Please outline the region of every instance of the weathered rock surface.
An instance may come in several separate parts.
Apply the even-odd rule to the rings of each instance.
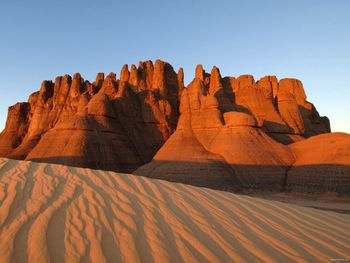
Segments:
[[[92,84],[85,80],[77,73],[72,78],[68,75],[56,78],[55,82],[44,81],[39,92],[30,96],[28,103],[17,104],[10,108],[6,127],[0,136],[0,155],[13,158],[65,164],[69,165],[104,169],[129,172],[150,161],[154,155],[174,130],[177,126],[179,102],[179,81],[183,80],[183,73],[179,78],[169,63],[157,60],[154,67],[152,61],[140,62],[140,67],[131,66],[131,74],[126,64],[122,68],[119,80],[115,73],[110,73],[105,79],[103,73],[99,73]]]
[[[280,81],[280,87],[275,77],[265,77],[256,83],[251,75],[240,76],[238,79],[232,78],[221,79],[219,70],[214,67],[211,75],[204,77],[204,71],[199,64],[196,71],[196,77],[182,93],[180,108],[180,116],[177,129],[155,156],[152,162],[138,168],[134,173],[140,175],[196,185],[222,189],[256,188],[261,189],[322,192],[329,191],[341,193],[350,193],[350,134],[324,134],[305,139],[314,134],[329,131],[329,123],[321,118],[310,103],[306,101],[306,96],[300,81],[293,79],[284,79]],[[288,147],[276,141],[284,142]]]
[[[344,163],[331,162],[348,149],[340,143],[332,144],[333,139],[348,143],[345,135],[326,135],[306,138],[331,131],[327,117],[320,117],[314,106],[306,100],[306,96],[302,83],[295,79],[278,79],[274,76],[266,76],[257,81],[250,75],[235,77],[222,77],[218,68],[214,66],[208,75],[201,64],[197,66],[194,80],[186,88],[184,84],[184,73],[181,67],[177,74],[169,63],[157,60],[154,64],[150,61],[140,62],[138,67],[125,65],[121,68],[119,80],[114,72],[107,75],[99,72],[92,84],[77,73],[72,77],[68,75],[57,77],[54,82],[44,80],[39,91],[32,94],[26,103],[19,103],[9,108],[5,130],[0,135],[0,156],[14,158],[126,172],[137,170],[135,174],[221,189],[237,189],[243,187],[271,189],[279,190],[285,187],[289,189],[309,189],[309,185],[319,186],[337,191],[344,191],[339,185],[348,183],[349,163],[346,155]],[[325,170],[328,180],[326,184],[317,176]],[[303,163],[314,155],[319,157],[313,164]],[[326,145],[327,154],[321,155],[323,148],[316,147],[317,143]]]
[[[174,133],[154,157],[153,161],[137,169],[134,173],[140,175],[203,186],[224,189],[252,188],[278,190],[283,189],[292,189],[298,191],[307,191],[308,187],[300,188],[298,184],[310,184],[316,187],[321,185],[320,181],[312,184],[318,173],[322,173],[324,166],[320,166],[316,169],[314,178],[302,180],[304,166],[298,162],[306,157],[296,154],[297,145],[307,145],[312,138],[304,140],[312,135],[330,132],[329,122],[326,117],[320,117],[312,104],[306,101],[306,97],[301,81],[294,79],[283,79],[279,82],[275,76],[267,76],[255,82],[252,75],[243,75],[237,78],[231,77],[222,78],[218,69],[214,66],[210,75],[204,72],[202,65],[197,65],[195,78],[182,93],[180,108],[180,116],[177,128]],[[349,163],[339,168],[337,164],[328,165],[328,174],[348,173]],[[313,154],[313,147],[303,147],[303,154]],[[345,176],[338,176],[343,183],[349,184],[349,178]],[[335,182],[332,189],[337,192],[342,191]],[[318,161],[316,165],[322,165],[322,161]],[[292,144],[290,147],[282,144]],[[320,148],[318,154],[323,154]],[[321,135],[328,139],[327,135]]]
[[[26,133],[28,129],[28,121],[30,114],[30,103],[18,103],[8,108],[8,115],[5,128],[3,132],[1,133],[0,148],[1,155],[5,156],[9,156],[13,150],[20,146]]]
[[[277,189],[281,189],[285,176],[286,167],[290,166],[294,161],[294,157],[288,147],[275,141],[264,133],[253,116],[243,112],[227,112],[223,114],[219,109],[219,103],[213,94],[215,89],[212,85],[208,89],[200,78],[195,78],[183,92],[180,107],[180,116],[178,128],[156,155],[151,163],[141,167],[134,172],[136,174],[186,183],[202,186],[209,186],[223,189],[227,188],[234,189],[241,187],[259,187]],[[218,82],[214,85],[218,87]]]

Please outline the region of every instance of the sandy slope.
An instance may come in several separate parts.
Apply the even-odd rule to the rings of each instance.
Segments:
[[[257,261],[276,262],[326,262],[333,258],[350,258],[350,216],[291,205],[211,190],[140,177],[101,171],[55,165],[0,159],[0,262],[90,262],[233,262],[253,262]]]

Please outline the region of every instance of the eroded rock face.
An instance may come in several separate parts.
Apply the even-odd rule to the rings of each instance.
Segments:
[[[281,113],[282,117],[288,124],[292,130],[294,134],[299,134],[305,137],[309,137],[318,134],[330,132],[330,126],[329,121],[327,117],[320,117],[320,116],[315,108],[311,103],[306,100],[306,95],[302,84],[300,80],[293,79],[287,78],[289,79],[281,79],[279,83],[278,106]]]
[[[20,146],[25,136],[28,129],[28,122],[30,118],[30,103],[18,103],[8,108],[8,115],[5,128],[3,132],[1,133],[0,148],[1,155],[6,156],[10,156],[15,149]],[[33,95],[30,99],[35,100],[33,97]]]
[[[185,183],[223,189],[227,188],[232,189],[243,187],[260,187],[272,189],[281,189],[285,174],[285,169],[293,163],[294,158],[288,147],[275,141],[265,134],[253,116],[246,113],[234,111],[222,113],[219,109],[219,102],[211,92],[210,87],[208,88],[200,78],[195,78],[183,92],[181,97],[179,125],[177,129],[155,156],[152,162],[145,165],[136,170],[135,174]],[[214,85],[218,86],[218,82]]]
[[[248,187],[275,189],[280,189],[285,185],[287,172],[293,165],[296,146],[289,147],[284,145],[304,140],[310,136],[330,132],[329,122],[326,117],[320,117],[314,106],[308,102],[301,81],[294,79],[283,79],[279,81],[275,76],[266,76],[256,82],[251,74],[237,77],[222,77],[218,68],[213,66],[210,74],[206,73],[201,64],[197,66],[194,80],[185,88],[184,81],[184,73],[181,67],[177,74],[169,63],[158,60],[140,62],[138,67],[124,65],[121,70],[119,80],[114,72],[106,76],[102,73],[98,73],[93,83],[84,80],[79,73],[57,77],[54,82],[44,80],[39,91],[30,96],[27,103],[20,103],[10,107],[5,130],[0,135],[0,156],[23,159],[126,172],[131,172],[137,169],[136,174],[221,189]]]
[[[305,139],[311,135],[330,132],[330,128],[326,119],[319,116],[310,103],[306,101],[306,97],[301,81],[294,79],[282,79],[279,83],[275,76],[267,76],[255,82],[252,75],[242,75],[237,78],[231,77],[222,78],[219,69],[214,66],[210,74],[206,74],[201,64],[196,67],[195,78],[182,93],[180,107],[180,115],[178,125],[176,130],[157,153],[151,162],[137,169],[134,173],[139,175],[202,186],[221,189],[234,189],[250,188],[276,190],[286,189],[289,171],[294,172],[295,154],[295,149],[284,145],[300,141],[301,145]],[[288,185],[295,185],[292,180]]]
[[[243,75],[238,78],[229,77],[225,77],[223,81],[225,88],[225,92],[232,102],[235,110],[252,114],[257,120],[267,134],[276,140],[285,144],[291,143],[314,135],[330,132],[330,127],[328,117],[320,117],[313,105],[306,100],[306,96],[301,82],[296,79],[282,79],[278,82],[276,76],[265,76],[255,83],[252,75]]]
[[[14,158],[65,164],[70,165],[129,172],[149,161],[172,133],[176,127],[179,114],[179,82],[183,76],[178,76],[169,63],[157,60],[154,67],[152,61],[140,62],[139,69],[132,65],[130,73],[126,64],[122,68],[119,80],[113,72],[105,78],[103,73],[99,73],[92,84],[82,78],[78,73],[74,74],[73,78],[68,75],[56,78],[55,82],[44,81],[39,92],[30,96],[28,103],[17,104],[9,109],[8,121],[5,129],[0,136],[0,155]]]

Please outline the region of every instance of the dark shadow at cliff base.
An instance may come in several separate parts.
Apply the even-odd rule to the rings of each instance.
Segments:
[[[130,173],[156,179],[160,179],[172,182],[181,183],[197,186],[238,193],[253,193],[261,191],[282,192],[297,192],[310,194],[327,193],[336,193],[350,196],[350,165],[329,164],[296,166],[291,168],[283,166],[270,166],[242,165],[213,162],[181,161],[159,160],[151,162],[137,169],[138,165],[108,163],[100,163],[84,161],[82,157],[71,156],[67,157],[58,157],[32,159],[28,161],[68,165],[69,166],[111,171],[125,173]]]
[[[148,177],[198,186],[233,192],[255,192],[259,191],[288,192],[317,193],[322,193],[331,192],[341,194],[350,195],[350,165],[326,164],[297,166],[293,167],[279,166],[264,166],[250,165],[228,164],[221,164],[231,167],[231,176],[223,176],[223,174],[216,173],[217,169],[207,163],[183,161],[173,161],[167,160],[161,161],[157,160],[147,164],[134,171],[134,174]]]

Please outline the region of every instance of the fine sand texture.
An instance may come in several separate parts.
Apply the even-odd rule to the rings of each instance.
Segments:
[[[350,215],[324,211],[288,204],[159,180],[125,174],[49,164],[0,159],[0,262],[7,262],[326,262],[342,259],[350,259]]]

